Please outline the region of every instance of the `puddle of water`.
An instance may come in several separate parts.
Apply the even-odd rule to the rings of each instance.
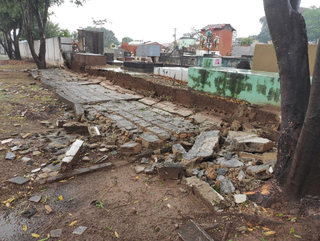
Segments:
[[[3,214],[0,215],[0,241],[7,241],[18,240],[18,236],[21,236],[18,234],[21,234],[23,224],[20,224],[14,213],[11,213],[7,216]]]

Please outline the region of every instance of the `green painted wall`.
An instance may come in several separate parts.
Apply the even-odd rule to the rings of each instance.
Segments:
[[[280,84],[277,72],[275,73],[263,72],[238,69],[233,69],[220,67],[214,68],[199,68],[195,67],[193,68],[189,68],[188,75],[188,86],[196,90],[208,92],[221,97],[227,97],[247,101],[254,104],[265,105],[267,104],[276,106],[280,106],[281,103],[280,98]]]

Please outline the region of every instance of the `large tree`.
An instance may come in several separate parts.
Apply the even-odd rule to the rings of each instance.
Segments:
[[[0,43],[6,51],[10,59],[16,59],[21,60],[19,45],[19,41],[21,34],[22,18],[20,12],[20,8],[12,2],[8,0],[2,0],[0,3],[0,30],[1,34],[0,39]]]
[[[300,0],[264,0],[264,6],[271,37],[273,41],[278,63],[281,91],[281,123],[280,138],[278,144],[278,160],[275,168],[276,178],[283,187],[287,197],[297,200],[308,195],[315,196],[319,196],[320,188],[318,184],[320,181],[320,149],[317,144],[320,136],[320,47],[318,46],[312,81],[311,92],[310,89],[310,78],[308,56],[308,41],[305,22],[303,17],[298,11],[300,4]]]
[[[25,37],[28,43],[30,50],[32,56],[39,69],[45,69],[46,67],[45,55],[46,51],[46,37],[45,32],[47,24],[48,18],[48,12],[50,7],[56,4],[58,5],[62,4],[65,0],[13,0],[19,3],[23,19],[23,26]],[[40,41],[40,45],[39,50],[37,55],[34,46],[34,40],[37,39],[34,35],[32,31],[32,25],[34,20],[36,21],[38,29],[38,38]],[[70,0],[70,2],[74,2],[77,6],[82,5],[85,0]]]

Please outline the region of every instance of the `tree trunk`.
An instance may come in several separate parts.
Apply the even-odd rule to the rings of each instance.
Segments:
[[[280,184],[284,184],[289,174],[297,143],[307,110],[310,91],[310,78],[308,56],[308,44],[305,23],[303,17],[294,9],[298,9],[297,0],[269,0],[264,0],[264,6],[269,29],[276,53],[279,69],[279,75],[281,90],[281,116],[282,120],[281,124],[280,137],[278,144],[278,154],[277,163],[275,167],[275,174]]]
[[[320,46],[318,45],[312,81],[311,91],[308,108],[304,124],[297,144],[291,170],[285,186],[286,194],[297,200],[308,195],[311,196],[317,196],[319,199],[320,193],[320,151],[319,145],[320,129],[320,53]]]
[[[12,43],[10,36],[10,32],[8,33],[4,33],[5,41],[7,45],[7,52],[9,59],[14,59]]]
[[[21,56],[20,52],[19,41],[21,30],[21,24],[20,26],[18,35],[16,31],[18,30],[16,29],[14,29],[13,34],[14,39],[13,40],[14,49],[15,57],[16,60],[21,60]]]

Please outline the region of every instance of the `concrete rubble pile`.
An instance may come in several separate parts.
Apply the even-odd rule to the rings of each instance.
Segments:
[[[232,209],[248,201],[244,192],[251,191],[261,186],[264,182],[272,177],[277,154],[272,141],[260,137],[256,129],[242,128],[246,131],[237,131],[242,129],[241,123],[234,122],[230,124],[217,117],[209,116],[202,113],[196,113],[168,102],[160,102],[154,99],[139,97],[126,93],[120,95],[121,88],[116,88],[107,81],[101,81],[109,94],[113,96],[113,100],[99,102],[98,98],[95,103],[82,102],[83,113],[78,117],[67,111],[65,118],[58,120],[56,124],[46,123],[49,129],[47,133],[30,135],[20,139],[2,141],[2,145],[9,145],[13,151],[7,154],[6,159],[15,160],[17,155],[32,154],[21,159],[28,164],[32,161],[32,155],[40,155],[44,152],[51,152],[54,157],[47,163],[43,164],[26,177],[41,180],[62,173],[68,172],[80,162],[86,162],[94,164],[104,162],[112,156],[121,155],[126,157],[134,166],[135,173],[156,174],[164,181],[175,180],[179,184],[186,184],[206,202],[216,210],[228,208]],[[94,150],[96,154],[95,160],[87,154],[87,150]],[[48,77],[50,72],[44,72]],[[71,78],[67,83],[73,83]]]

